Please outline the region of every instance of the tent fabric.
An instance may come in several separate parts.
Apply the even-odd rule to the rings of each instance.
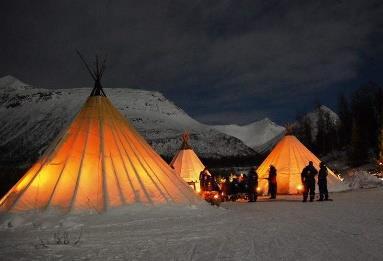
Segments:
[[[310,151],[293,135],[286,135],[275,147],[272,151],[259,167],[257,170],[259,177],[259,186],[263,193],[267,193],[268,189],[268,183],[267,179],[270,165],[273,165],[277,170],[277,189],[279,194],[295,194],[299,192],[298,188],[301,184],[301,173],[304,167],[308,165],[309,161],[313,162],[315,168],[319,171],[319,165],[321,161]],[[345,190],[345,186],[337,175],[333,173],[329,168],[328,170],[329,174],[327,178],[329,191],[338,191]]]
[[[174,168],[175,172],[187,182],[189,183],[193,182],[195,184],[195,188],[198,192],[200,189],[199,174],[205,167],[188,143],[184,140],[179,151],[175,155],[170,164],[171,167]],[[186,142],[187,146],[184,146]]]
[[[102,212],[110,208],[134,204],[158,205],[171,203],[188,205],[197,203],[198,199],[193,191],[166,163],[137,132],[129,122],[111,103],[106,96],[90,96],[83,107],[69,126],[46,151],[42,157],[34,164],[20,180],[0,201],[0,211],[16,212],[36,210],[56,209],[66,212],[72,211],[91,210]]]

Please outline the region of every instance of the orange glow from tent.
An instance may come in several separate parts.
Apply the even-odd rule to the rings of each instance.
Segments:
[[[200,200],[188,187],[181,177],[174,175],[174,172],[138,133],[117,109],[113,107],[109,100],[102,96],[91,96],[71,124],[51,146],[42,157],[0,201],[0,211],[18,212],[39,209],[60,209],[64,212],[74,211],[75,212],[87,209],[99,212],[104,211],[108,208],[135,203],[152,205],[169,203],[186,204],[193,204]]]
[[[301,172],[307,165],[309,161],[313,162],[315,168],[319,171],[320,160],[310,151],[293,135],[285,135],[278,143],[263,162],[258,168],[257,171],[260,179],[259,184],[263,191],[267,191],[268,187],[268,183],[267,178],[269,175],[270,166],[273,165],[277,171],[277,194],[294,194],[299,193],[303,190],[301,178]],[[328,176],[327,178],[329,191],[341,190],[345,188],[338,176],[328,168]]]
[[[261,192],[261,188],[259,187],[257,187],[256,190],[258,193]]]
[[[200,192],[199,176],[201,172],[205,169],[205,167],[191,147],[188,143],[188,135],[186,132],[183,136],[183,142],[180,148],[172,160],[170,166],[174,169],[175,173],[179,175],[185,182],[189,183],[193,183],[194,185],[193,189],[198,193]],[[211,175],[210,172],[206,174]]]

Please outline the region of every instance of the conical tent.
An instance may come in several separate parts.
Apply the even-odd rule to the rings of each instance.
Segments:
[[[310,151],[293,135],[286,135],[275,147],[272,151],[259,167],[257,170],[259,177],[259,186],[263,193],[267,193],[268,189],[268,181],[264,178],[267,178],[269,174],[269,168],[272,164],[277,170],[277,192],[281,194],[296,194],[302,189],[301,178],[301,173],[304,167],[311,161],[314,163],[315,168],[319,170],[319,165],[321,161]],[[345,187],[339,177],[330,170],[327,170],[329,174],[327,178],[329,191],[337,191],[344,190]]]
[[[100,83],[103,67],[94,71],[92,75],[96,83],[94,89],[75,119],[20,180],[0,201],[0,212],[42,211],[49,209],[56,209],[65,212],[75,212],[83,210],[94,210],[98,212],[102,212],[110,208],[126,205],[137,204],[155,205],[171,203],[187,205],[197,203],[198,199],[193,191],[166,163],[137,132],[129,122],[111,103],[103,91]]]
[[[205,167],[191,147],[188,142],[190,136],[185,132],[182,137],[183,140],[180,148],[172,160],[170,166],[175,169],[175,172],[181,177],[197,191],[200,191],[199,174]]]

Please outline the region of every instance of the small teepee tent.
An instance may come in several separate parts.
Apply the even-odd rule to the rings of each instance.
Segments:
[[[115,108],[106,96],[101,85],[100,81],[105,68],[104,63],[100,64],[96,57],[96,69],[92,69],[83,61],[95,81],[95,85],[85,104],[66,130],[62,132],[41,157],[20,180],[0,201],[0,212],[44,211],[50,208],[64,212],[92,211],[103,212],[110,208],[134,204],[157,205],[170,203],[190,205],[198,202],[198,198],[192,190],[166,163],[148,144],[121,113]]]
[[[268,181],[264,178],[267,178],[270,165],[273,165],[277,170],[277,192],[281,194],[296,194],[302,189],[301,178],[301,173],[304,167],[311,161],[314,163],[315,168],[319,170],[320,159],[319,159],[310,151],[293,135],[286,135],[275,147],[272,151],[259,167],[257,170],[259,177],[259,186],[264,193],[267,193],[268,189]],[[339,177],[330,170],[327,178],[329,191],[338,191],[346,189]]]
[[[175,169],[176,174],[177,174],[181,177],[197,191],[200,191],[199,174],[205,167],[198,157],[189,144],[189,134],[185,132],[182,136],[182,144],[180,148],[172,160],[170,166]]]

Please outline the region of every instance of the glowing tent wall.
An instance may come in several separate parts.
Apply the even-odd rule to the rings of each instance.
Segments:
[[[314,163],[315,168],[319,170],[320,160],[311,152],[293,135],[286,135],[275,147],[272,151],[259,167],[257,171],[260,179],[259,182],[261,190],[266,194],[268,190],[268,181],[264,179],[267,178],[270,165],[274,165],[277,170],[277,185],[278,193],[283,194],[294,194],[298,193],[298,186],[301,185],[301,173],[304,167],[311,161]],[[337,191],[344,190],[345,186],[338,177],[329,169],[328,184],[329,191]]]
[[[0,201],[0,211],[18,212],[32,210],[44,210],[50,208],[59,209],[66,212],[88,209],[100,212],[112,207],[134,204],[150,204],[154,205],[167,203],[190,204],[196,203],[198,199],[186,183],[180,178],[173,171],[136,131],[120,112],[115,109],[106,96],[91,96],[71,124],[47,150],[41,158]]]
[[[174,157],[170,165],[174,168],[175,172],[187,182],[189,183],[194,182],[196,191],[200,191],[200,187],[199,176],[200,173],[205,167],[196,154],[190,147],[185,149],[181,148]]]

